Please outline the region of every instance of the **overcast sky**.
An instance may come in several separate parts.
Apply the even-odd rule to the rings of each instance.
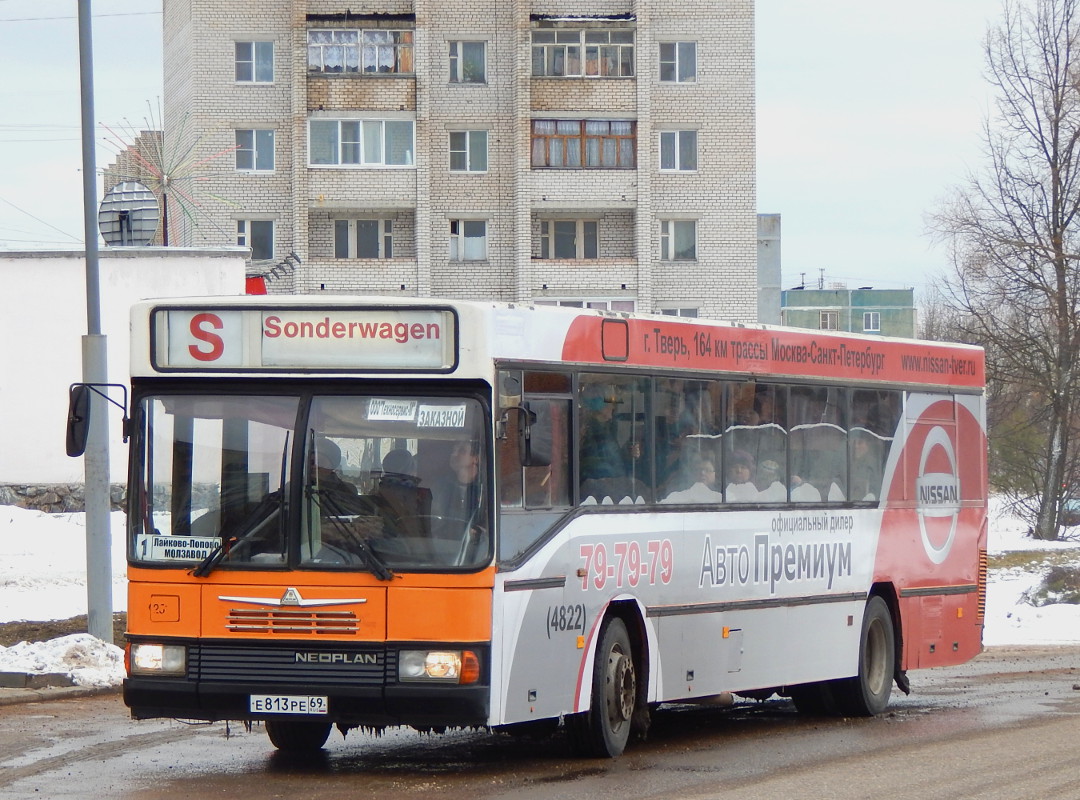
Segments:
[[[935,249],[925,233],[925,216],[951,186],[980,164],[979,129],[988,105],[980,46],[987,27],[1001,13],[999,0],[913,0],[892,4],[847,0],[762,0],[757,5],[758,211],[782,214],[783,286],[844,281],[848,286],[915,287],[918,293],[947,267],[943,251]],[[77,0],[0,0],[0,249],[82,247]],[[127,141],[150,120],[160,120],[161,74],[161,3],[148,0],[94,0],[95,118]],[[98,126],[97,169],[112,161],[118,149],[113,136]]]

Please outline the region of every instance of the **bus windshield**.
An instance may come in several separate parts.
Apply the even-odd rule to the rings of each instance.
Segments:
[[[241,567],[362,570],[387,580],[395,570],[477,569],[491,560],[484,415],[480,402],[471,398],[336,395],[264,396],[224,395],[159,395],[141,400],[140,442],[135,451],[139,513],[131,516],[133,562],[197,564],[196,575],[218,568]]]

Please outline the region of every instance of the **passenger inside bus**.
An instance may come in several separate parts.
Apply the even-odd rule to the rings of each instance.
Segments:
[[[723,494],[717,490],[717,478],[715,466],[712,459],[702,457],[696,460],[694,468],[696,480],[688,488],[672,491],[660,502],[664,504],[687,503],[717,503],[723,501]]]
[[[754,472],[754,464],[751,456],[743,451],[734,451],[728,461],[728,477],[729,481],[725,488],[724,493],[725,500],[730,503],[739,503],[756,502],[758,498],[758,489],[751,479]]]
[[[430,489],[419,486],[421,480],[417,476],[416,461],[411,452],[404,448],[395,448],[387,453],[382,462],[382,471],[374,497],[381,513],[386,520],[390,533],[415,539],[417,547],[430,545],[430,521],[432,510],[432,493]]]
[[[483,508],[483,485],[480,479],[480,444],[473,439],[455,442],[449,457],[450,474],[434,488],[433,511],[436,518],[436,528],[433,532],[437,539],[454,543],[460,542],[460,558],[480,547],[485,535]]]

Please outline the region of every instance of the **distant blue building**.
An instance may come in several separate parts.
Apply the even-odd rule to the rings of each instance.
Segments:
[[[913,289],[877,289],[863,287],[855,290],[844,288],[816,289],[790,289],[781,292],[781,325],[820,330],[832,330],[909,338],[916,336],[916,314]]]

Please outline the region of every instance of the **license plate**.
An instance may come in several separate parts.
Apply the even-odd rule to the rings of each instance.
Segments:
[[[275,695],[249,695],[249,709],[251,713],[274,714],[326,715],[328,711],[328,698],[324,696]]]

